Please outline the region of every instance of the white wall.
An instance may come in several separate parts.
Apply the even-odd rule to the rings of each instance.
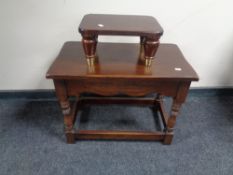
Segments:
[[[0,90],[35,89],[48,89],[53,88],[52,80],[45,80],[45,73],[59,51],[65,41],[81,39],[80,35],[77,30],[80,21],[84,14],[91,13],[124,14],[152,15],[157,18],[165,31],[160,42],[168,42],[178,44],[186,57],[199,74],[201,80],[197,83],[193,83],[192,86],[199,87],[233,86],[233,9],[233,1],[229,0],[81,0],[0,0]],[[136,41],[135,39],[129,38],[117,38],[113,37],[111,41]],[[106,37],[102,37],[102,41],[106,41]]]

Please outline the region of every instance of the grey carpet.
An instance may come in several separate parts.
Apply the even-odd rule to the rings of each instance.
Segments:
[[[214,97],[190,96],[182,108],[181,113],[177,121],[174,139],[172,145],[166,146],[158,142],[122,141],[77,141],[76,144],[70,145],[65,143],[65,138],[63,134],[63,122],[61,112],[56,101],[24,100],[5,99],[0,100],[0,174],[3,175],[68,175],[73,174],[92,175],[96,174],[103,175],[111,174],[116,175],[123,174],[154,174],[205,175],[209,174],[214,175],[229,175],[233,174],[233,97]],[[112,105],[103,107],[99,106],[86,107],[83,112],[79,114],[80,121],[77,126],[90,129],[124,129],[153,130],[155,125],[150,108]]]

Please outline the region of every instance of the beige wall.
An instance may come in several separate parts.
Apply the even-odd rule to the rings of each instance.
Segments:
[[[51,81],[45,79],[45,73],[59,51],[64,42],[70,40],[75,40],[79,41],[81,39],[77,29],[83,14],[92,13],[127,14],[152,15],[157,18],[163,27],[165,31],[161,41],[166,42],[177,43],[188,60],[196,70],[201,78],[198,83],[193,83],[192,86],[199,87],[233,86],[233,5],[233,1],[229,0],[145,0],[58,0],[0,0],[0,90],[37,89],[48,89],[53,88]],[[135,42],[139,40],[134,38],[112,37],[108,40],[115,42],[120,41],[124,42],[128,41]],[[101,41],[106,41],[108,37],[101,37]]]

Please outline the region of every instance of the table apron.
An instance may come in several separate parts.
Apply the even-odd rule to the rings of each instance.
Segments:
[[[88,92],[89,93],[95,93],[101,95],[107,96],[112,95],[123,94],[131,96],[141,96],[146,95],[152,93],[160,93],[167,96],[175,97],[177,93],[177,91],[179,87],[182,82],[178,81],[148,80],[135,79],[131,80],[127,79],[121,79],[117,80],[111,79],[106,80],[104,79],[82,79],[78,80],[65,80],[65,83],[67,91],[67,95],[70,96],[79,96],[80,93]]]

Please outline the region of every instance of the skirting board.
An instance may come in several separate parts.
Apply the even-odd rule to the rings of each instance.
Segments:
[[[0,89],[0,99],[16,99],[35,100],[56,100],[56,98],[55,91],[53,90],[3,90],[1,91]],[[189,96],[203,96],[207,97],[224,96],[233,96],[233,87],[231,88],[191,88],[189,92]]]

